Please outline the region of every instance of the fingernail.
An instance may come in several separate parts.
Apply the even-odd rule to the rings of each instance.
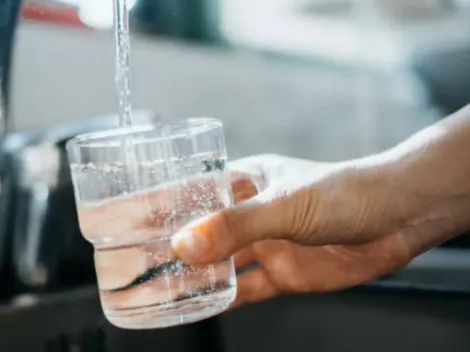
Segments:
[[[207,238],[201,234],[196,232],[187,230],[182,231],[177,233],[172,237],[172,246],[174,251],[180,256],[182,260],[191,261],[197,261],[203,259],[207,254],[209,250],[210,246],[209,242]]]

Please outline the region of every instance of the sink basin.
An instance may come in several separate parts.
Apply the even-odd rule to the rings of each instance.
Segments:
[[[447,350],[454,352],[466,352],[470,350],[470,335],[468,331],[470,324],[470,301],[462,295],[440,293],[416,292],[410,290],[382,289],[376,290],[364,289],[324,295],[311,295],[283,297],[264,303],[243,308],[224,316],[222,325],[226,352],[242,351],[247,352],[263,351],[276,352],[292,351],[299,352],[349,352],[353,351],[408,352],[424,351],[429,352],[441,352]]]
[[[24,296],[17,300],[15,305],[0,305],[0,351],[56,352],[67,351],[106,352],[126,352],[134,350],[141,352],[157,351],[162,350],[166,352],[222,352],[219,328],[216,319],[211,319],[190,325],[158,330],[134,331],[118,329],[112,326],[105,320],[100,305],[98,293],[95,287],[90,286],[54,294],[48,294],[41,297]]]
[[[389,277],[356,289],[330,294],[313,294],[280,297],[271,301],[245,307],[222,316],[221,322],[226,352],[290,351],[301,352],[349,352],[353,351],[408,352],[441,352],[447,350],[454,352],[466,352],[470,350],[470,302],[468,298],[470,291],[469,279],[470,273],[470,251],[447,249],[437,249],[417,258],[408,268]]]
[[[96,289],[92,287],[41,297],[21,299],[22,304],[0,306],[0,351],[46,351],[54,351],[83,350],[89,352],[122,352],[137,348],[141,352],[158,350],[164,347],[165,352],[287,352],[349,352],[353,351],[408,352],[441,352],[447,350],[454,352],[468,352],[470,348],[470,302],[469,298],[470,288],[457,284],[469,277],[467,253],[455,254],[455,259],[449,260],[452,251],[439,249],[420,258],[407,269],[388,278],[359,288],[336,293],[283,296],[260,304],[246,306],[205,321],[180,327],[153,331],[126,331],[111,327],[105,320],[102,314]],[[454,281],[447,279],[453,275]],[[442,265],[443,260],[449,263]]]

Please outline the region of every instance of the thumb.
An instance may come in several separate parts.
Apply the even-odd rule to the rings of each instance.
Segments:
[[[288,196],[284,196],[267,202],[266,199],[273,199],[267,194],[267,190],[256,197],[244,202],[233,208],[226,209],[210,216],[195,224],[189,226],[174,236],[172,240],[173,249],[180,258],[189,264],[206,264],[221,261],[246,246],[254,242],[267,239],[291,238],[302,225],[302,217],[305,221],[310,217],[301,215],[305,210],[310,208],[306,204],[311,198],[310,190],[304,189],[295,192]]]

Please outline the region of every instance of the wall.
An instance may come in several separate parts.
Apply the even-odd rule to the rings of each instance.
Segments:
[[[219,117],[225,121],[230,156],[235,157],[262,152],[275,152],[326,160],[336,160],[355,156],[388,147],[434,120],[435,116],[414,103],[422,99],[406,79],[370,82],[371,86],[365,87],[360,77],[352,73],[264,58],[260,55],[241,51],[235,52],[206,48],[162,40],[134,38],[132,50],[132,75],[131,80],[134,108],[153,108],[172,118],[203,115]],[[90,117],[115,111],[116,103],[114,87],[114,43],[111,33],[28,23],[23,23],[19,30],[14,62],[12,108],[15,130],[31,129],[64,121],[84,120]],[[358,106],[358,97],[365,100]]]

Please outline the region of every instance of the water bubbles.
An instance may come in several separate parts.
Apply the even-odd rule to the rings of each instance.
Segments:
[[[75,178],[80,180],[77,187],[78,202],[93,203],[110,200],[122,197],[130,197],[135,194],[141,194],[157,192],[162,196],[146,197],[147,204],[142,206],[146,212],[151,212],[155,217],[162,213],[166,214],[166,219],[159,222],[169,227],[175,226],[176,222],[211,212],[230,205],[228,178],[227,174],[219,170],[225,166],[226,161],[208,153],[181,159],[173,159],[169,162],[159,159],[148,159],[138,160],[130,167],[124,162],[113,160],[99,164],[89,163],[72,166],[72,172]],[[213,170],[210,172],[201,172],[201,164],[204,170]]]
[[[115,27],[116,49],[116,89],[118,95],[120,126],[132,126],[132,117],[131,98],[129,86],[130,54],[130,38],[129,29],[127,0],[114,0],[114,15]]]

